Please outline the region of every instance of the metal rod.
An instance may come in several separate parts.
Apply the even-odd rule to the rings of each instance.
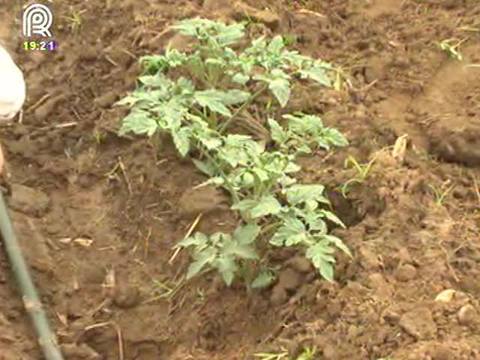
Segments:
[[[38,341],[46,360],[64,360],[59,348],[55,334],[51,331],[46,314],[43,308],[34,285],[27,265],[22,254],[22,252],[18,242],[8,213],[7,208],[2,192],[0,190],[0,231],[2,235],[5,248],[8,257],[14,274],[20,289],[24,305],[31,318],[38,337]]]

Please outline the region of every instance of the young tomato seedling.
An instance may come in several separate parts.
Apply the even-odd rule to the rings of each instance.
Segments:
[[[284,114],[280,122],[270,116],[287,107],[294,82],[305,81],[324,87],[339,86],[341,72],[329,63],[302,55],[296,51],[288,50],[282,36],[255,39],[247,46],[237,51],[238,43],[244,36],[244,24],[228,24],[197,18],[182,21],[172,27],[177,31],[196,40],[188,53],[166,48],[165,54],[146,56],[140,60],[145,72],[139,77],[137,89],[118,103],[132,108],[129,114],[123,121],[120,134],[129,133],[151,136],[160,132],[170,135],[181,157],[190,157],[199,170],[209,177],[205,183],[221,187],[231,195],[231,209],[238,212],[241,223],[233,233],[194,234],[178,243],[177,247],[190,249],[192,260],[186,278],[211,270],[218,271],[228,286],[239,276],[252,288],[267,286],[273,281],[274,274],[269,266],[250,266],[254,263],[264,264],[263,253],[269,247],[294,247],[304,253],[325,279],[333,281],[336,248],[351,255],[342,240],[329,234],[328,223],[343,227],[343,223],[329,209],[329,200],[323,195],[324,187],[319,184],[299,184],[293,175],[302,169],[296,162],[298,155],[311,153],[318,149],[331,150],[349,143],[338,130],[326,127],[318,116],[300,113]],[[267,125],[272,144],[257,142],[252,136],[232,133],[234,123],[251,117],[253,113]],[[252,275],[250,269],[267,268]]]

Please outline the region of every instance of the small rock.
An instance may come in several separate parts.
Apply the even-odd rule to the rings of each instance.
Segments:
[[[404,331],[418,340],[426,340],[435,337],[437,330],[436,324],[433,319],[431,311],[425,307],[420,307],[404,314],[400,319],[399,325]]]
[[[126,308],[132,308],[136,306],[140,303],[141,298],[140,293],[137,287],[129,286],[117,286],[114,297],[114,304],[120,308],[128,309]]]
[[[287,300],[288,299],[288,295],[285,289],[277,286],[273,288],[271,296],[270,295],[270,300],[273,305],[276,306],[284,304]]]
[[[308,273],[313,270],[313,269],[312,265],[310,261],[304,257],[298,256],[294,257],[294,258],[287,262],[287,265],[291,267],[295,270],[300,273]]]
[[[451,289],[447,289],[445,290],[444,290],[437,295],[435,299],[436,302],[446,303],[450,302],[454,299],[456,292],[455,290]]]
[[[477,323],[478,319],[478,314],[476,310],[471,304],[466,304],[468,305],[465,305],[459,310],[458,315],[458,320],[461,325],[469,326],[474,324]]]
[[[29,215],[36,216],[41,216],[49,209],[50,203],[50,198],[43,192],[23,185],[17,184],[12,184],[11,188],[12,194],[11,198],[9,200],[9,205],[12,209]]]
[[[282,288],[286,290],[296,290],[301,284],[301,275],[294,270],[289,268],[287,268],[281,272],[279,276],[278,284],[275,286]]]
[[[397,280],[404,282],[410,281],[411,280],[415,278],[417,274],[417,270],[414,266],[409,264],[405,264],[398,267],[395,275],[396,275]]]
[[[101,96],[95,99],[95,103],[99,106],[103,108],[109,108],[117,99],[117,92],[115,91],[110,91],[112,92],[108,92]]]

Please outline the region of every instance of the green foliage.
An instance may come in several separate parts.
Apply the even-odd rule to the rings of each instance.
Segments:
[[[219,272],[228,286],[238,276],[246,278],[248,264],[262,260],[258,249],[265,249],[265,245],[280,247],[294,247],[304,252],[325,279],[332,281],[334,277],[335,249],[351,254],[341,240],[329,234],[329,224],[345,226],[328,208],[330,203],[324,194],[324,186],[317,184],[298,184],[293,175],[301,169],[296,160],[297,155],[322,149],[328,151],[348,144],[346,138],[337,130],[325,127],[318,116],[300,113],[283,115],[281,123],[270,117],[268,122],[274,145],[268,149],[249,136],[223,132],[229,124],[254,106],[266,118],[280,108],[288,107],[293,81],[308,79],[321,86],[332,87],[338,78],[338,70],[328,63],[308,57],[287,49],[284,39],[279,35],[272,39],[260,38],[252,41],[251,45],[240,51],[231,49],[244,35],[244,25],[223,23],[197,18],[182,21],[172,27],[179,32],[196,40],[188,53],[166,48],[165,54],[146,56],[140,60],[145,72],[138,78],[138,88],[118,103],[131,108],[130,114],[123,119],[120,134],[130,133],[151,136],[159,132],[169,134],[181,157],[190,156],[195,166],[209,178],[205,183],[221,187],[230,194],[232,202],[231,209],[239,212],[241,223],[234,233],[196,234],[180,242],[177,246],[189,249],[193,260],[188,269],[188,278],[213,269]],[[269,270],[261,270],[249,277],[251,288],[262,288],[272,283],[275,274]],[[266,92],[270,92],[271,100],[268,108],[261,107],[257,99]]]
[[[310,153],[315,150],[321,148],[329,151],[334,146],[339,147],[348,145],[348,141],[338,130],[330,128],[324,127],[322,121],[318,116],[312,115],[307,115],[302,113],[298,113],[294,115],[285,115],[283,116],[288,122],[286,129],[283,129],[277,121],[273,119],[268,120],[273,139],[281,149],[293,153]]]

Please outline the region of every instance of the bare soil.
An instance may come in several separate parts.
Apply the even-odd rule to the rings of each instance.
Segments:
[[[54,54],[26,52],[19,46],[14,56],[26,74],[29,91],[22,122],[0,128],[12,192],[9,201],[16,229],[56,333],[68,359],[175,359],[253,359],[253,353],[286,350],[294,357],[304,346],[316,346],[318,359],[421,360],[480,359],[480,191],[480,5],[477,0],[346,0],[304,1],[150,0],[84,1],[70,0],[52,4],[56,18],[54,33],[60,47]],[[348,137],[352,145],[330,157],[316,156],[303,159],[303,181],[319,181],[327,185],[337,212],[350,227],[337,233],[354,252],[354,259],[339,258],[335,284],[324,282],[292,252],[280,253],[274,260],[282,266],[280,282],[270,289],[249,295],[240,285],[226,289],[214,274],[178,285],[188,265],[188,254],[181,253],[171,261],[173,245],[182,238],[198,213],[206,211],[197,229],[210,232],[231,226],[231,216],[223,208],[221,194],[192,194],[192,187],[204,180],[188,161],[181,161],[168,144],[159,147],[155,140],[121,139],[115,134],[125,110],[111,106],[135,86],[139,55],[162,52],[168,42],[181,48],[183,40],[164,30],[176,20],[199,15],[228,21],[249,18],[260,33],[296,36],[298,50],[342,65],[352,79],[352,89],[341,94],[330,91],[305,92],[293,101],[291,107],[320,114],[328,125],[341,129]],[[0,360],[41,359],[36,342],[2,251],[0,255]],[[337,189],[357,173],[344,167],[344,159],[351,154],[362,164],[376,158],[365,182],[353,186],[346,200]],[[435,43],[450,38],[465,39],[460,48],[465,58],[462,62],[449,58]],[[404,159],[393,158],[391,148],[404,133],[410,136]],[[442,302],[434,300],[445,289],[457,290],[454,297]],[[0,9],[16,15],[19,11],[4,3]],[[78,13],[80,24],[68,19]],[[450,189],[442,199],[437,195]]]

